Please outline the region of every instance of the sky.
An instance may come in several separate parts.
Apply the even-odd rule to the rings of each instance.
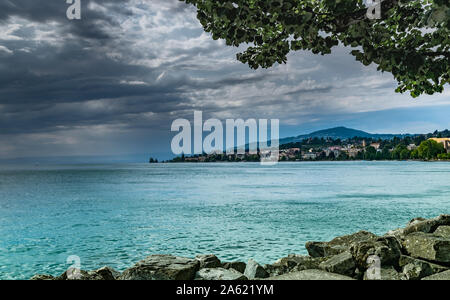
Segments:
[[[82,0],[82,20],[68,20],[66,16],[67,5],[65,0],[2,0],[0,4],[0,160],[27,157],[81,157],[88,156],[145,159],[149,156],[165,158],[170,155],[171,125],[176,118],[193,119],[194,110],[203,112],[204,118],[233,119],[280,119],[280,137],[293,136],[331,127],[345,126],[374,133],[426,133],[450,128],[450,90],[448,86],[444,93],[412,99],[408,94],[395,94],[396,83],[391,74],[377,72],[375,66],[365,67],[348,54],[351,50],[338,46],[331,55],[319,56],[304,51],[289,54],[287,65],[279,65],[267,70],[253,70],[236,60],[236,54],[246,48],[227,47],[223,41],[214,41],[202,28],[196,17],[195,8],[177,0]]]

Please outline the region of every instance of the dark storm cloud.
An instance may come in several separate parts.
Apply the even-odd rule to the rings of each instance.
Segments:
[[[64,1],[7,1],[0,4],[0,21],[6,24],[15,20],[39,23],[33,27],[14,31],[21,39],[3,40],[0,44],[11,52],[5,53],[0,52],[0,112],[2,116],[0,122],[1,134],[45,132],[73,126],[107,124],[117,122],[133,125],[133,114],[149,112],[170,112],[174,105],[182,100],[177,90],[187,83],[178,81],[152,84],[161,72],[154,68],[131,63],[123,59],[116,59],[106,53],[111,50],[126,53],[126,43],[121,44],[115,32],[121,28],[117,19],[130,17],[131,13],[126,5],[128,1],[83,1],[82,21],[69,22],[65,16],[67,6]],[[49,33],[48,39],[36,40],[36,28],[42,23],[42,30]],[[88,100],[107,103],[98,110],[85,104]],[[89,8],[92,3],[100,5],[107,11],[101,12]],[[48,26],[51,22],[56,22],[57,26]],[[143,79],[151,82],[141,84]]]
[[[195,108],[215,112],[224,105],[218,105],[209,91],[225,91],[234,87],[260,84],[275,75],[268,73],[257,73],[236,71],[234,66],[222,66],[215,71],[211,64],[194,57],[207,56],[223,49],[221,45],[211,42],[208,37],[196,41],[204,33],[196,23],[194,27],[177,26],[167,29],[179,16],[192,12],[192,8],[178,1],[150,1],[152,6],[144,6],[150,2],[114,1],[82,1],[82,21],[68,21],[65,16],[66,1],[40,1],[20,0],[2,2],[0,20],[7,25],[16,22],[22,26],[12,32],[21,39],[2,40],[2,44],[10,53],[4,53],[0,65],[0,98],[2,118],[0,122],[2,133],[26,133],[45,132],[73,126],[120,123],[132,128],[137,114],[154,113],[187,115],[186,110]],[[131,48],[129,44],[146,37],[138,36],[127,37],[122,21],[133,18],[132,5],[149,13],[149,31],[163,29],[161,43],[167,42],[165,36],[171,37],[171,41],[184,40],[184,44],[166,47],[167,58],[153,66],[136,60],[157,60],[159,55],[155,45],[145,44],[148,49]],[[37,23],[32,26],[25,26],[21,21]],[[164,8],[163,16],[159,10],[149,8]],[[150,121],[147,126],[155,126]],[[196,97],[191,93],[200,93]],[[238,107],[230,103],[229,107]],[[145,21],[142,14],[140,20]],[[203,99],[201,104],[196,101]]]
[[[57,22],[62,25],[66,31],[83,38],[94,39],[103,39],[110,38],[107,29],[108,26],[118,26],[112,15],[119,14],[131,16],[132,14],[126,6],[129,0],[115,1],[117,0],[82,0],[82,6],[83,22],[66,22],[66,11],[69,5],[63,0],[47,0],[43,1],[21,0],[5,0],[0,3],[0,22],[7,23],[13,17],[19,17],[31,21],[42,23],[53,21]],[[108,9],[108,13],[102,13],[90,8],[92,4],[97,4],[103,6]]]

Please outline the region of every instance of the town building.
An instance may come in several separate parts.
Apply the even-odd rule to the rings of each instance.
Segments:
[[[410,151],[416,150],[418,148],[415,144],[411,144],[407,146],[407,149]]]
[[[360,151],[359,149],[353,148],[351,149],[349,149],[348,153],[349,157],[354,158],[356,158],[358,154]]]
[[[285,153],[286,153],[290,156],[294,156],[299,153],[301,153],[301,149],[299,148],[290,148],[286,150],[285,149]]]
[[[381,145],[380,143],[372,143],[369,145],[377,150],[379,150]]]
[[[186,157],[185,160],[187,162],[198,162],[199,160],[199,158],[197,157]]]
[[[316,153],[307,153],[305,154],[301,157],[305,160],[313,160],[317,158],[317,157]]]
[[[336,149],[336,147],[329,147],[329,148],[325,150],[326,156],[326,157],[330,157],[331,154],[333,154],[335,158],[339,157],[339,156],[341,152],[341,151]]]
[[[328,148],[330,151],[341,151],[343,148],[340,146],[332,146]]]
[[[444,147],[448,154],[449,152],[450,154],[450,138],[432,138],[429,140],[433,140],[439,143],[443,144]]]

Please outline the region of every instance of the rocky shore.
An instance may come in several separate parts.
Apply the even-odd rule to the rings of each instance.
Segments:
[[[306,247],[310,256],[290,255],[280,259],[275,263],[267,265],[261,265],[252,259],[247,262],[221,262],[215,255],[200,255],[194,258],[186,258],[169,255],[152,255],[148,257],[121,273],[108,267],[92,271],[86,271],[70,269],[58,277],[46,275],[36,275],[31,280],[219,280],[379,280],[450,280],[450,215],[442,215],[433,219],[416,218],[409,222],[406,227],[391,231],[382,236],[363,231],[353,234],[336,238],[329,242],[307,242]]]

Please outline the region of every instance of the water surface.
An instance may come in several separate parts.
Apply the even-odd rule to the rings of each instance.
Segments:
[[[122,165],[47,166],[0,167],[0,279],[26,279],[37,273],[61,274],[67,267],[66,258],[71,255],[79,255],[83,269],[92,269],[107,265],[123,270],[151,253],[165,253],[191,257],[203,253],[214,253],[225,261],[255,259],[262,263],[270,263],[290,253],[306,254],[304,243],[311,240],[328,240],[339,235],[365,230],[380,234],[401,226],[414,217],[431,217],[450,212],[450,163],[392,162],[318,162],[314,163],[282,163],[271,168],[249,163]]]

